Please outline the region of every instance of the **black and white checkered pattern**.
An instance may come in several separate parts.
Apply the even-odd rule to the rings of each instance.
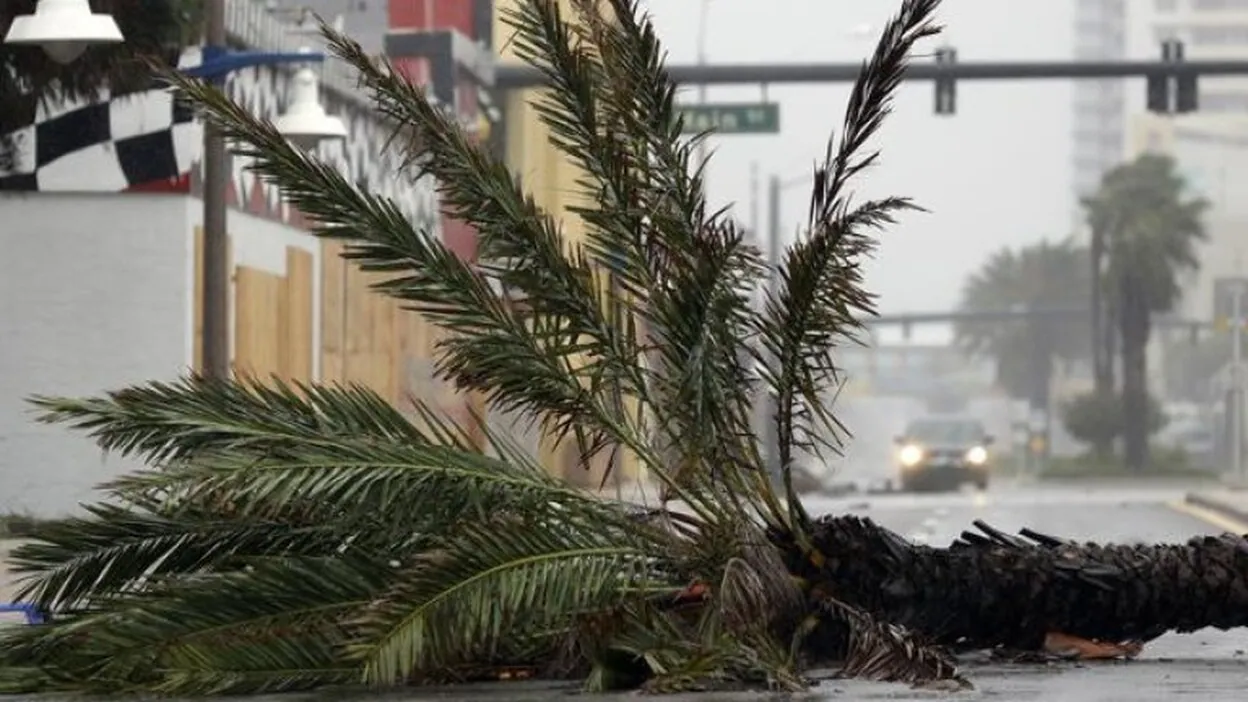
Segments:
[[[168,89],[157,87],[130,95],[109,95],[94,105],[74,104],[41,109],[34,123],[9,135],[9,152],[0,138],[0,190],[59,192],[115,192],[161,180],[175,179],[197,168],[202,146],[202,127],[185,107],[177,103]],[[389,133],[368,106],[324,91],[322,97],[328,112],[343,119],[349,133],[346,141],[323,146],[320,155],[356,184],[396,202],[415,224],[436,236],[441,232],[438,201],[432,178],[415,181],[401,176],[402,155],[394,149],[385,149]],[[287,75],[272,67],[256,67],[234,72],[226,85],[231,97],[254,114],[275,118],[286,104]],[[236,192],[247,201],[258,187],[269,210],[285,220],[288,212],[276,187],[257,182],[257,176],[247,170],[248,159],[232,158],[232,174]],[[181,67],[197,66],[202,59],[198,47],[191,47],[178,60]]]
[[[133,186],[157,180],[174,178],[189,171],[198,152],[196,142],[200,131],[187,107],[177,104],[168,89],[155,88],[128,95],[109,95],[98,103],[57,106],[40,109],[35,122],[9,135],[7,164],[0,162],[0,190],[49,191],[121,191]]]

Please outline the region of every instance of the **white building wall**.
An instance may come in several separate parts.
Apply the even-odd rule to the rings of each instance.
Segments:
[[[151,379],[173,379],[187,363],[186,312],[190,304],[186,279],[187,213],[185,197],[99,194],[14,194],[0,197],[0,511],[51,515],[71,512],[79,502],[90,499],[91,487],[134,466],[117,458],[106,458],[89,440],[62,427],[34,423],[26,398],[34,394],[74,396],[90,395]]]
[[[138,465],[118,457],[105,457],[91,441],[61,425],[36,424],[25,398],[35,395],[83,397],[153,380],[173,380],[185,372],[193,357],[194,230],[200,224],[201,202],[189,196],[92,193],[0,194],[0,511],[50,516],[72,512],[80,502],[95,499],[91,488]],[[229,214],[233,263],[285,275],[287,245],[313,253],[314,307],[313,350],[320,350],[320,247],[313,236],[285,225],[236,211]],[[314,377],[319,377],[320,351],[313,351]]]

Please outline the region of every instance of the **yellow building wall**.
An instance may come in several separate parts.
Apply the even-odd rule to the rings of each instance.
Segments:
[[[569,242],[583,241],[587,229],[581,218],[569,212],[569,207],[584,201],[577,181],[584,172],[550,144],[550,131],[540,120],[536,111],[529,103],[536,98],[539,90],[510,91],[502,100],[506,148],[505,159],[511,171],[519,175],[524,186],[533,196],[538,205],[561,219],[562,231]],[[607,465],[608,457],[605,452],[596,459],[589,470],[577,465],[575,441],[569,440],[556,447],[553,441],[545,438],[541,443],[541,461],[552,470],[579,484],[597,486]],[[503,21],[504,13],[518,5],[518,0],[495,0],[494,39],[493,45],[500,48],[499,61],[503,65],[519,63],[511,39],[512,29]],[[617,459],[614,474],[617,479],[632,479],[643,476],[642,467],[632,454],[622,451]],[[566,17],[572,17],[571,2],[560,0]]]

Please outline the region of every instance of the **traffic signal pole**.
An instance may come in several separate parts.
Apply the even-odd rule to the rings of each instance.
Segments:
[[[1248,60],[1138,61],[994,62],[959,62],[945,63],[914,63],[906,69],[904,79],[913,81],[958,80],[1024,80],[1174,77],[1248,75]],[[862,70],[862,64],[852,63],[803,64],[779,64],[668,65],[667,73],[677,83],[696,85],[853,82]],[[499,66],[495,68],[496,88],[504,90],[541,87],[545,81],[542,74],[531,66]]]

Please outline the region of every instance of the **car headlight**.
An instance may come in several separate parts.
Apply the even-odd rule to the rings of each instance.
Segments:
[[[988,456],[987,450],[981,446],[975,446],[968,450],[966,457],[967,462],[977,466],[985,464],[987,462]]]
[[[912,467],[918,464],[923,459],[923,451],[919,446],[913,445],[906,445],[899,450],[898,458],[901,464],[905,467]]]

